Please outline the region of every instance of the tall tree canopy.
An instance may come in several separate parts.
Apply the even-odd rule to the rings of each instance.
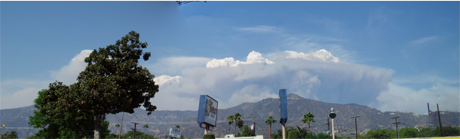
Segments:
[[[46,90],[46,88],[38,92],[38,97],[34,101],[34,107],[38,110],[34,110],[34,115],[29,117],[30,119],[29,124],[36,128],[42,128],[35,135],[35,137],[42,138],[83,138],[85,137],[90,138],[93,134],[94,127],[94,123],[93,116],[89,115],[81,115],[76,112],[77,111],[69,112],[66,114],[59,117],[53,118],[47,116],[43,113],[40,112],[40,103]],[[101,126],[102,126],[102,136],[106,135],[110,132],[108,129],[108,125],[109,125],[108,121],[104,121]],[[57,88],[68,88],[68,87],[59,82],[55,82],[50,84],[50,88],[54,89]],[[105,119],[103,115],[102,120]]]
[[[99,139],[99,134],[101,122],[101,116],[108,113],[113,114],[123,112],[134,113],[134,108],[139,108],[142,103],[150,115],[156,108],[150,101],[158,91],[158,87],[153,80],[154,75],[150,73],[148,69],[143,67],[138,64],[140,57],[147,61],[151,55],[149,51],[144,53],[141,50],[147,48],[147,42],[139,42],[139,33],[132,31],[125,36],[121,40],[117,40],[115,44],[110,45],[104,48],[95,49],[85,60],[87,67],[80,74],[77,79],[77,83],[71,85],[70,89],[58,88],[45,92],[45,96],[41,102],[45,106],[40,110],[50,117],[55,117],[75,109],[78,113],[94,116],[94,125],[95,127],[94,138]]]

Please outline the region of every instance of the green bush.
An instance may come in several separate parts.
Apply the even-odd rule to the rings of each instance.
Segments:
[[[215,139],[215,135],[213,134],[205,134],[203,137],[203,139]]]
[[[288,137],[286,138],[291,139],[299,139],[300,137],[299,138],[299,133],[296,131],[289,131],[288,133]]]

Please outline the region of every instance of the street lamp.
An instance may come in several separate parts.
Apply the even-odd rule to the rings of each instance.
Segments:
[[[334,126],[334,118],[336,117],[336,113],[335,115],[333,108],[331,108],[331,114],[330,112],[329,116],[332,120],[332,135],[333,137],[331,138],[335,139]]]

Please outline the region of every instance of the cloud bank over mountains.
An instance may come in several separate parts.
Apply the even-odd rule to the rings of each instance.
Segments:
[[[382,68],[342,61],[324,48],[310,53],[291,51],[275,52],[264,55],[255,51],[250,52],[245,60],[236,60],[232,57],[227,57],[222,59],[201,57],[171,57],[159,59],[156,63],[143,65],[156,75],[155,81],[160,87],[159,91],[152,100],[153,104],[157,106],[159,110],[196,110],[198,106],[199,95],[209,95],[219,101],[219,108],[226,108],[235,106],[245,102],[256,102],[268,97],[277,98],[279,89],[287,89],[288,93],[294,93],[306,98],[332,103],[339,103],[343,104],[354,103],[365,105],[384,111],[407,111],[421,114],[426,113],[426,103],[434,104],[439,103],[442,110],[460,111],[458,81],[445,81],[445,79],[431,77],[427,79],[420,77],[412,79],[398,79],[393,82],[393,76],[396,72],[391,69]],[[88,56],[92,50],[84,50],[71,59],[69,63],[58,70],[49,72],[52,80],[35,81],[19,80],[21,79],[2,81],[1,109],[12,108],[32,105],[38,91],[47,88],[49,84],[56,80],[61,81],[68,85],[74,83],[79,74],[87,66],[83,59]],[[416,90],[403,84],[423,82],[423,80],[431,81],[432,86]],[[163,75],[158,73],[168,73]]]
[[[248,54],[246,61],[235,60],[231,57],[220,59],[213,59],[206,64],[206,67],[199,66],[182,70],[182,76],[176,76],[162,75],[155,79],[155,82],[160,85],[160,91],[152,101],[157,104],[159,109],[168,109],[172,108],[182,110],[187,110],[196,109],[198,102],[198,95],[208,94],[218,100],[220,108],[225,108],[235,106],[244,102],[256,102],[268,97],[278,98],[278,90],[283,88],[288,89],[288,93],[294,93],[307,98],[328,102],[341,103],[358,103],[363,105],[378,104],[376,99],[381,91],[388,90],[388,85],[392,80],[393,70],[351,63],[342,62],[336,57],[325,49],[322,49],[314,52],[307,53],[292,51],[287,51],[270,54],[274,59],[268,59],[262,56],[259,52],[253,51]],[[178,98],[195,98],[188,102],[177,103],[176,101],[170,102],[163,99],[162,95]]]

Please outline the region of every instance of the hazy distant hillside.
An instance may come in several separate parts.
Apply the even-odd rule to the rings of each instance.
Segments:
[[[327,103],[309,99],[306,99],[294,94],[288,94],[288,119],[287,126],[294,126],[306,127],[306,124],[301,123],[301,119],[304,114],[311,111],[315,116],[316,123],[311,124],[312,131],[317,133],[327,131],[327,122],[326,117],[330,112],[330,108],[334,108],[336,115],[335,122],[336,130],[340,131],[339,135],[344,136],[351,136],[350,133],[354,133],[355,126],[353,116],[360,116],[358,119],[358,128],[359,132],[365,132],[372,129],[383,128],[395,128],[394,121],[391,117],[396,115],[401,116],[397,121],[402,123],[398,127],[415,126],[429,126],[429,119],[428,115],[418,115],[409,113],[397,112],[384,112],[365,106],[354,104],[343,104]],[[187,138],[197,138],[202,137],[204,130],[198,127],[196,121],[197,115],[197,111],[154,111],[150,116],[143,109],[136,109],[134,114],[124,114],[123,134],[135,127],[131,122],[141,123],[137,127],[142,133],[145,129],[147,133],[164,136],[169,132],[169,128],[177,125],[181,125],[182,134]],[[269,125],[263,123],[270,114],[279,122],[279,103],[277,98],[269,98],[253,103],[244,103],[232,108],[218,110],[218,123],[216,129],[210,133],[216,134],[217,137],[222,137],[229,132],[229,126],[226,121],[226,117],[237,112],[241,113],[246,124],[256,123],[257,134],[263,134],[265,138],[269,136]],[[32,115],[34,108],[30,106],[20,108],[1,110],[1,123],[7,125],[7,127],[27,127],[28,117]],[[460,112],[447,112],[441,115],[443,125],[459,126],[459,122]],[[114,115],[107,115],[107,119],[110,123],[110,131],[115,132],[114,124],[121,123],[122,113]],[[20,137],[26,137],[27,129],[12,128],[20,133]],[[280,129],[281,125],[277,123],[272,125],[273,131]],[[146,129],[142,128],[143,124],[148,124],[150,128]],[[233,134],[235,129],[233,124],[230,130]],[[31,136],[37,130],[30,130]]]

